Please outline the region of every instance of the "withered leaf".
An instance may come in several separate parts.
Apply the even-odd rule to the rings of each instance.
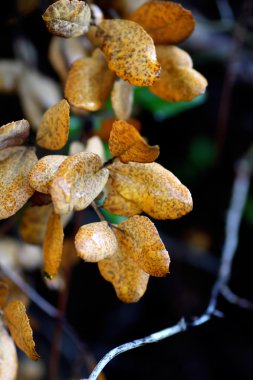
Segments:
[[[115,81],[111,95],[112,107],[114,111],[117,118],[118,119],[125,120],[129,119],[130,116],[132,111],[133,101],[133,86],[128,82],[121,79],[117,81]]]
[[[96,131],[96,135],[100,137],[102,140],[103,141],[108,142],[112,128],[113,124],[116,120],[115,118],[107,118],[109,119],[105,119],[102,121],[100,129]],[[130,119],[126,121],[137,129],[135,130],[140,131],[141,129],[141,124],[139,120],[135,119]]]
[[[175,219],[184,215],[192,210],[192,199],[189,190],[170,172],[157,163],[137,163],[131,162],[125,165],[118,160],[111,165],[109,167],[112,185],[123,197],[136,203],[144,212],[157,219]]]
[[[0,309],[1,309],[5,306],[9,292],[9,288],[7,283],[4,281],[0,280]],[[0,378],[1,380],[1,376]]]
[[[28,136],[29,134],[30,126],[27,120],[23,119],[21,120],[9,123],[0,127],[0,150],[7,147],[14,146],[22,145]]]
[[[43,116],[42,120],[37,132],[36,141],[39,146],[45,148],[45,149],[56,150],[60,149],[64,147],[68,139],[70,118],[69,111],[70,113],[70,108],[68,103],[64,98],[62,100],[47,110]]]
[[[182,7],[180,4],[168,1],[150,1],[143,4],[143,5],[133,12],[130,18],[142,26],[150,35],[156,44],[174,44],[180,42],[188,37],[194,31],[195,22],[191,12]]]
[[[51,189],[50,190],[55,211],[59,214],[65,214],[73,210],[83,210],[95,199],[102,190],[108,180],[109,172],[107,168],[101,168],[102,164],[101,160],[98,155],[93,153],[81,152],[67,158],[60,166],[52,182]]]
[[[24,304],[20,301],[11,301],[4,309],[4,320],[16,344],[21,350],[25,352],[28,357],[33,360],[38,360],[39,356],[35,350],[35,344],[33,338],[32,330],[30,326],[29,320],[27,316],[26,311]]]
[[[24,147],[9,147],[11,148],[6,148],[1,151],[0,168],[0,219],[4,219],[14,215],[17,211],[23,207],[23,206],[35,191],[29,186],[29,173],[34,164],[38,161],[33,149]]]
[[[103,20],[97,28],[96,36],[99,41],[100,46],[106,57],[110,69],[115,72],[121,79],[129,81],[132,85],[143,86],[149,86],[153,84],[158,80],[160,73],[160,65],[157,60],[154,44],[152,39],[144,30],[140,25],[132,21],[126,20]]]
[[[45,12],[42,17],[45,22],[48,29],[52,34],[67,38],[80,36],[85,33],[88,29],[90,21],[91,15],[90,9],[88,5],[84,1],[74,0],[58,0],[47,8]]]
[[[156,45],[156,49],[157,57],[163,69],[169,70],[175,67],[183,67],[192,68],[193,64],[192,60],[190,56],[187,52],[180,48],[176,46],[170,45]]]
[[[160,150],[158,146],[152,146],[148,145],[142,137],[134,127],[126,122],[127,121],[119,120],[113,123],[113,128],[112,128],[109,140],[109,148],[112,155],[118,157],[122,162],[126,163],[130,161],[135,162],[153,162],[159,156]]]
[[[116,238],[112,230],[108,225],[107,221],[103,221],[99,222],[93,223],[81,226],[77,233],[75,237],[75,244],[78,255],[84,260],[90,262],[97,262],[111,256],[116,253],[118,247]]]
[[[7,332],[3,325],[2,321],[0,321],[0,380],[12,380],[16,379],[18,367],[17,353],[16,350],[14,343],[12,339]]]

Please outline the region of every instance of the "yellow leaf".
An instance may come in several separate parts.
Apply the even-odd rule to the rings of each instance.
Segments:
[[[63,240],[64,236],[63,229],[61,221],[61,217],[54,212],[53,211],[48,220],[43,245],[44,266],[43,269],[44,273],[47,278],[52,279],[55,277],[58,272],[59,267],[61,262],[63,246]]]
[[[0,380],[15,380],[17,375],[18,365],[17,355],[15,346],[12,339],[7,332],[4,327],[2,321],[0,321]]]
[[[119,19],[117,20],[103,20],[97,28],[96,36],[99,42],[100,46],[106,57],[110,69],[115,72],[121,79],[129,81],[132,85],[143,86],[151,86],[158,80],[160,73],[160,65],[157,60],[154,44],[152,39],[144,30],[140,25],[132,21]]]
[[[63,155],[47,155],[42,158],[35,164],[30,172],[29,179],[29,183],[32,188],[40,193],[49,194],[52,181],[59,167],[62,163],[67,157]]]
[[[11,301],[4,309],[4,320],[16,344],[21,350],[25,352],[28,357],[33,360],[38,360],[39,356],[35,350],[35,344],[33,338],[32,330],[30,326],[29,320],[26,313],[25,307],[22,302],[18,301]]]
[[[29,134],[30,127],[28,121],[24,119],[18,121],[9,123],[0,127],[0,150],[7,147],[13,146],[22,145],[28,136]]]
[[[178,66],[182,67],[191,68],[193,67],[193,63],[191,58],[189,54],[185,51],[181,49],[176,46],[168,45],[156,45],[156,49],[157,57],[163,69],[169,70],[173,68]]]
[[[137,163],[131,162],[125,165],[116,160],[109,168],[112,181],[112,185],[123,197],[136,203],[144,212],[157,219],[173,219],[181,217],[192,210],[192,199],[189,190],[170,172],[157,163]]]
[[[188,37],[194,31],[195,22],[191,12],[185,9],[179,4],[168,1],[151,1],[144,4],[132,13],[130,17],[131,19],[141,25],[151,36],[156,44],[174,44],[180,42]]]
[[[122,120],[114,122],[111,132],[109,140],[109,147],[110,151],[113,156],[117,156],[122,162],[126,163],[130,161],[137,162],[152,162],[159,156],[160,150],[158,146],[152,146],[148,145],[138,132],[133,126]]]
[[[78,255],[84,260],[90,262],[97,262],[111,256],[116,253],[118,247],[116,238],[113,232],[106,221],[100,221],[102,222],[92,223],[80,227],[75,237],[75,244]]]
[[[45,12],[42,17],[45,22],[48,29],[51,33],[65,38],[76,37],[80,36],[85,33],[88,29],[90,22],[91,14],[89,6],[84,1],[74,0],[70,1],[68,0],[59,0],[49,6]]]
[[[4,219],[14,215],[17,211],[23,207],[23,206],[35,191],[29,186],[29,173],[34,164],[38,161],[33,149],[22,147],[10,147],[1,151],[0,166],[0,219]]]
[[[73,210],[82,210],[89,206],[90,203],[97,197],[104,187],[108,179],[109,173],[107,168],[101,168],[102,164],[101,160],[98,155],[91,153],[81,152],[67,158],[60,166],[52,182],[51,189],[50,190],[55,211],[59,214],[65,214]]]
[[[5,306],[8,296],[9,292],[9,288],[6,282],[1,280],[0,281],[0,309],[1,309]],[[0,378],[1,380],[1,376]]]
[[[117,80],[119,81],[115,81],[111,95],[112,107],[114,111],[117,118],[118,119],[125,120],[129,119],[130,116],[132,111],[133,101],[133,86],[128,82],[121,79]]]
[[[54,150],[58,150],[64,147],[68,139],[70,118],[69,112],[70,108],[68,103],[64,98],[62,100],[47,110],[43,116],[42,120],[37,132],[36,141],[39,146],[47,149]]]

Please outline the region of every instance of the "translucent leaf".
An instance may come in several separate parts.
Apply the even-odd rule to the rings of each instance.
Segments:
[[[23,206],[35,191],[29,186],[29,173],[34,164],[38,161],[33,149],[22,147],[10,147],[1,151],[0,168],[0,219],[4,219],[14,215],[17,211],[23,207]]]
[[[117,119],[125,120],[129,119],[130,116],[132,111],[133,101],[133,87],[129,82],[121,80],[115,81],[112,92],[111,96],[112,106],[114,110]]]
[[[193,63],[191,58],[189,54],[185,51],[176,46],[168,45],[156,45],[156,49],[157,57],[163,69],[169,70],[175,67],[181,66],[182,67],[191,68],[193,67]]]
[[[0,281],[0,309],[2,309],[4,305],[5,306],[8,296],[9,292],[9,288],[6,282],[1,280]],[[1,380],[1,376],[0,378]]]
[[[75,0],[70,1],[68,0],[59,0],[49,6],[45,12],[42,17],[45,22],[48,29],[51,33],[65,38],[76,37],[80,36],[85,33],[88,29],[90,21],[91,15],[90,9],[88,5],[83,1]]]
[[[12,146],[22,145],[28,136],[29,134],[30,127],[28,121],[24,119],[21,120],[9,123],[0,127],[0,149],[1,149]]]
[[[194,31],[195,22],[191,12],[185,9],[179,4],[168,1],[151,1],[143,4],[141,7],[134,11],[130,17],[131,19],[141,25],[151,36],[156,44],[174,44],[180,42],[188,37]]]
[[[192,210],[192,199],[189,190],[170,172],[157,163],[137,163],[131,162],[125,165],[116,160],[109,168],[112,181],[112,185],[123,197],[136,203],[144,212],[157,219],[175,219],[184,215]]]
[[[153,162],[159,156],[160,150],[158,146],[152,146],[148,145],[142,137],[134,127],[123,120],[119,120],[114,122],[111,132],[109,140],[109,148],[112,155],[118,157],[122,162],[126,163],[130,161],[137,162]]]
[[[12,339],[7,332],[3,325],[2,321],[0,321],[0,380],[15,380],[17,375],[18,365],[17,355],[16,350],[14,343]]]
[[[42,158],[35,164],[30,172],[29,179],[29,183],[32,188],[40,193],[49,194],[52,181],[59,167],[62,163],[67,157],[63,155],[47,155]]]
[[[63,240],[64,236],[63,229],[61,221],[61,217],[54,212],[53,211],[48,220],[43,245],[44,266],[43,269],[44,273],[47,278],[52,279],[55,277],[58,272],[59,267],[61,262],[63,246]]]
[[[96,35],[99,41],[100,46],[104,53],[108,62],[109,68],[117,74],[122,80],[128,80],[132,85],[143,86],[149,86],[153,84],[158,80],[160,73],[160,65],[157,60],[153,41],[140,25],[132,21],[126,20],[103,20],[98,26]]]
[[[21,350],[25,352],[28,357],[33,360],[38,360],[39,356],[35,350],[35,344],[33,338],[32,330],[30,326],[29,320],[26,313],[25,307],[22,302],[18,301],[11,301],[4,309],[4,320],[16,344]]]
[[[101,168],[102,164],[101,160],[98,155],[91,153],[81,152],[67,158],[60,166],[51,185],[51,195],[55,210],[59,214],[65,214],[73,210],[81,210],[87,207],[98,195],[102,190],[108,180],[109,172],[107,168]]]
[[[15,60],[1,59],[0,64],[0,91],[8,93],[9,92],[13,92],[17,90],[17,87],[21,72],[22,65],[21,64],[18,60]]]
[[[84,260],[90,262],[97,262],[111,256],[116,253],[118,247],[116,238],[113,232],[106,221],[101,221],[103,222],[91,223],[80,227],[75,237],[75,244],[78,255]]]

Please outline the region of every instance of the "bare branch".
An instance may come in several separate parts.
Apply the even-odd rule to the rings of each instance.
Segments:
[[[230,288],[228,286],[224,286],[221,290],[221,293],[226,300],[231,303],[240,307],[241,308],[249,310],[253,310],[253,302],[244,298],[239,297],[239,296],[232,292]]]

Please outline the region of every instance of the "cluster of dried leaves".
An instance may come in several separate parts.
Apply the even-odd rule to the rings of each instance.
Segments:
[[[116,120],[109,123],[109,148],[113,159],[104,164],[101,151],[93,151],[76,142],[71,145],[69,155],[47,154],[38,159],[34,148],[23,145],[31,132],[28,120],[14,121],[0,128],[0,219],[6,219],[16,214],[32,198],[38,201],[27,204],[20,218],[19,231],[21,238],[30,244],[43,244],[44,272],[50,280],[57,275],[61,261],[64,243],[64,223],[71,218],[73,212],[83,210],[95,202],[102,192],[105,197],[103,207],[110,212],[128,218],[117,225],[112,225],[105,220],[81,226],[75,237],[75,247],[78,255],[85,261],[97,262],[101,275],[114,286],[117,295],[123,302],[137,302],[144,293],[150,276],[165,276],[169,271],[169,256],[152,221],[146,216],[138,216],[143,212],[155,219],[176,219],[192,210],[192,200],[189,190],[169,171],[155,161],[159,155],[159,147],[149,145],[130,120],[132,111],[134,86],[146,86],[155,94],[169,101],[189,100],[203,93],[207,84],[205,78],[192,68],[192,60],[186,52],[173,45],[188,37],[194,29],[194,20],[190,12],[174,2],[156,1],[145,2],[126,19],[104,19],[101,10],[95,5],[88,6],[85,2],[77,0],[59,0],[52,4],[42,16],[49,31],[58,37],[53,37],[50,50],[50,58],[54,67],[65,84],[65,99],[60,100],[45,112],[37,126],[36,143],[41,148],[54,151],[62,149],[68,141],[70,121],[70,110],[76,113],[101,110],[110,95]],[[6,295],[4,284],[0,288],[0,307],[3,311],[4,320],[18,346],[33,359],[37,359],[31,332],[24,308],[20,301],[13,301],[5,305]],[[12,344],[1,324],[0,340],[8,340],[9,349],[13,350]],[[65,57],[78,56],[69,69],[70,60]]]

